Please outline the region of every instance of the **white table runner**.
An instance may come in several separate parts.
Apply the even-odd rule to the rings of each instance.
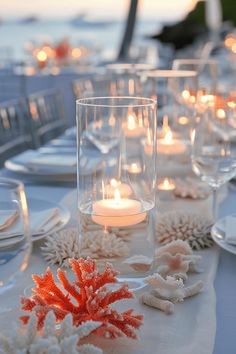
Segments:
[[[126,304],[118,304],[122,311],[126,308],[134,308],[135,313],[144,314],[144,324],[139,332],[140,341],[135,341],[127,339],[119,339],[112,342],[105,340],[96,340],[96,343],[106,350],[106,353],[123,354],[123,353],[138,354],[150,354],[154,353],[161,354],[210,354],[213,352],[216,328],[216,303],[214,287],[213,286],[219,258],[219,252],[217,247],[196,253],[203,256],[202,265],[204,272],[199,274],[190,274],[187,284],[193,283],[201,279],[205,285],[203,292],[197,296],[187,299],[182,303],[175,304],[175,312],[171,315],[167,315],[158,310],[139,303],[137,298],[127,301]],[[205,200],[192,201],[179,199],[172,201],[172,208],[190,210],[203,213],[206,216],[210,214],[212,198],[211,197]],[[76,219],[76,191],[72,191],[63,199],[62,204],[70,209],[72,216],[72,225]],[[161,202],[160,207],[160,211],[167,211],[170,207],[170,202]],[[221,193],[220,199],[225,198],[225,193]]]

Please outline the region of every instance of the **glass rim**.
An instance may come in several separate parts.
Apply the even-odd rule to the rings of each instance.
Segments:
[[[23,183],[19,180],[15,179],[11,179],[4,177],[0,177],[0,188],[2,184],[3,185],[10,187],[8,188],[22,188],[24,187]]]
[[[125,69],[123,70],[134,69],[143,70],[155,68],[155,65],[147,63],[114,63],[112,64],[108,64],[106,65],[106,69],[115,69],[120,70]]]
[[[172,78],[197,77],[198,75],[197,71],[193,70],[184,70],[171,69],[167,70],[152,70],[142,73],[139,74],[141,75],[145,75],[146,77],[161,78]]]
[[[76,105],[84,106],[97,107],[108,107],[106,108],[113,107],[117,108],[142,107],[147,107],[152,106],[157,104],[157,101],[153,99],[144,97],[130,96],[105,96],[101,97],[97,96],[98,97],[93,97],[81,98],[76,100]],[[110,100],[114,99],[133,100],[137,100],[142,101],[140,100],[145,100],[147,103],[134,104],[130,103],[124,104],[108,104],[90,103],[85,101],[87,101],[104,100],[102,99],[106,99]]]
[[[217,61],[213,59],[208,59],[192,58],[189,59],[185,58],[182,58],[178,59],[174,59],[173,62],[173,68],[175,64],[178,63],[186,65],[192,65],[197,64],[195,65],[202,64],[212,64],[217,65]],[[175,70],[177,70],[176,68]]]

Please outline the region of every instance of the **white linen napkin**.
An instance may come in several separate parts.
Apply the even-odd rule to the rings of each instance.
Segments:
[[[226,217],[225,228],[225,241],[228,243],[236,246],[236,217],[233,215],[231,215]]]
[[[60,210],[57,208],[52,208],[54,209],[49,209],[39,212],[33,213],[30,217],[30,222],[31,234],[34,236],[46,233],[52,230],[61,220],[60,214]]]
[[[50,231],[57,225],[60,223],[61,219],[60,211],[57,207],[45,210],[31,213],[30,216],[30,231],[32,236],[37,236],[48,233]],[[0,240],[11,238],[23,235],[24,231],[22,221],[19,217],[16,222],[12,223],[6,228],[0,231]]]
[[[72,167],[76,168],[77,158],[76,160],[76,155],[72,155],[54,154],[39,154],[39,155],[29,161],[26,165],[28,169],[36,171],[40,171],[44,169],[52,170],[56,168],[62,169],[63,168],[72,168]]]

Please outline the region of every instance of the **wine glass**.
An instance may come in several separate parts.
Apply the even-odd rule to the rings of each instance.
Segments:
[[[29,221],[27,203],[23,184],[18,181],[4,178],[0,178],[0,295],[15,285],[16,279],[27,267],[31,250],[31,243],[29,229]],[[0,307],[0,312],[2,312],[2,304]]]
[[[178,70],[193,70],[197,72],[198,80],[198,90],[195,96],[198,101],[198,107],[203,113],[207,109],[209,100],[210,100],[217,90],[218,80],[218,68],[216,60],[201,58],[203,59],[177,59],[173,61],[173,69]]]
[[[213,194],[213,218],[215,221],[217,214],[217,189],[227,182],[236,175],[236,152],[233,146],[233,144],[228,133],[228,120],[226,108],[219,108],[217,103],[218,99],[218,96],[214,96],[211,103],[208,107],[207,112],[201,116],[199,114],[196,119],[196,124],[191,137],[192,147],[191,158],[193,171],[212,188]]]

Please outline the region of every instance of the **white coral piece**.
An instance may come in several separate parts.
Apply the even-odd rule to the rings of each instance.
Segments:
[[[191,248],[188,243],[188,242],[181,240],[175,240],[161,247],[156,250],[155,254],[157,257],[162,255],[164,253],[169,253],[172,255],[180,254],[185,255],[192,255],[193,253],[192,249]]]
[[[37,331],[37,318],[35,314],[32,315],[24,332],[20,325],[13,330],[12,329],[6,334],[0,333],[0,353],[11,354],[69,354],[103,354],[102,350],[90,344],[79,345],[79,341],[101,326],[102,322],[87,321],[77,327],[73,326],[71,315],[67,315],[61,323],[60,331],[56,331],[56,319],[53,312],[49,312],[45,319],[44,330],[40,335]]]
[[[88,256],[95,259],[105,257],[120,257],[128,255],[129,250],[126,244],[123,240],[112,233],[105,235],[103,231],[101,230],[92,231],[88,232],[79,240],[78,230],[75,228],[68,228],[48,236],[44,245],[41,249],[46,260],[51,264],[59,264],[60,266],[67,267],[69,266],[69,259],[72,258],[86,257]]]
[[[160,274],[156,273],[155,273],[151,276],[147,276],[149,277],[145,278],[145,282],[149,284],[153,289],[153,294],[156,296],[166,300],[170,300],[174,302],[178,302],[183,301],[184,295],[184,290],[183,292],[184,285],[182,280],[180,279],[176,279],[171,276],[167,276],[165,280]]]
[[[209,219],[204,216],[192,212],[180,211],[172,211],[164,213],[160,216],[158,221],[156,225],[156,233],[157,239],[161,244],[166,244],[172,241],[180,239],[188,242],[192,249],[198,250],[209,247],[213,246],[213,241],[210,235],[210,231],[212,223]]]
[[[165,254],[167,253],[170,255],[174,256],[180,253],[182,260],[188,262],[189,268],[188,270],[192,272],[200,272],[202,271],[200,267],[199,268],[199,264],[202,258],[200,255],[193,255],[193,252],[187,241],[177,240],[175,240],[163,246],[158,248],[155,252],[155,255],[156,259],[160,261],[160,257]]]
[[[157,272],[161,274],[162,276],[173,275],[173,276],[178,275],[178,277],[186,279],[187,278],[186,273],[188,272],[189,268],[189,261],[183,259],[183,256],[180,254],[172,255],[169,253],[164,253],[157,257],[156,256],[157,268]]]
[[[135,255],[127,259],[122,263],[127,264],[132,268],[137,271],[149,271],[152,266],[153,262],[153,258],[148,257],[143,255]]]
[[[174,193],[177,197],[186,198],[199,199],[203,199],[207,198],[210,194],[210,189],[205,183],[200,181],[196,181],[196,179],[189,177],[188,177],[184,179],[176,179],[175,182],[176,187],[174,191]]]

